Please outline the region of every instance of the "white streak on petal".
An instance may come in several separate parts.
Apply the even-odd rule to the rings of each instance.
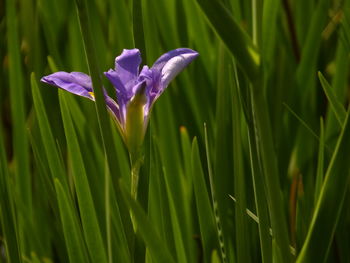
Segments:
[[[171,58],[164,66],[161,72],[161,82],[164,88],[169,84],[171,80],[175,78],[177,74],[181,72],[184,67],[186,67],[189,62],[191,62],[193,55],[194,54],[190,53],[188,54],[184,54]]]

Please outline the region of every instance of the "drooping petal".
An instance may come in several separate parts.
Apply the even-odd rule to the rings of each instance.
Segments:
[[[77,95],[85,97],[95,101],[95,98],[92,87],[92,82],[90,76],[80,72],[73,72],[69,73],[65,72],[57,72],[50,75],[43,77],[41,81],[48,84],[53,85]],[[104,91],[105,100],[107,107],[116,118],[120,121],[120,114],[118,105],[113,99],[109,97],[106,91]]]
[[[116,118],[120,123],[121,120],[121,116],[118,104],[110,97],[109,96],[105,94],[105,101],[108,108],[111,112]]]
[[[89,99],[94,100],[92,93],[93,89],[92,88],[92,84],[90,76],[80,72],[72,72],[70,73],[61,71],[45,76],[41,80],[42,82],[53,85],[77,95],[89,98]]]
[[[108,72],[104,72],[105,75],[112,84],[115,87],[118,100],[128,100],[126,99],[132,97],[132,91],[127,91],[119,76],[117,72],[113,70],[109,70]]]
[[[161,56],[154,64],[151,69],[153,75],[154,85],[150,91],[150,95],[155,99],[161,94],[168,85],[176,76],[178,74],[194,59],[199,55],[196,51],[186,48],[180,48],[168,52]]]

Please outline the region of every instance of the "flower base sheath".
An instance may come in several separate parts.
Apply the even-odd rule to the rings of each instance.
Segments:
[[[106,106],[114,117],[117,123],[130,153],[131,154],[135,153],[142,144],[152,107],[157,98],[162,94],[172,79],[188,65],[192,60],[198,56],[197,52],[187,48],[180,48],[168,52],[162,55],[154,64],[151,68],[145,65],[140,72],[141,56],[139,49],[123,50],[122,54],[115,59],[115,68],[104,73],[115,88],[117,101],[108,96],[104,90]],[[69,73],[60,71],[44,77],[40,81],[59,87],[74,94],[88,98],[95,101],[91,77],[81,72],[73,72]]]

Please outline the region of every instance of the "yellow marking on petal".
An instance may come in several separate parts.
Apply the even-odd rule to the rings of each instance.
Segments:
[[[94,98],[95,98],[94,92],[87,92]]]

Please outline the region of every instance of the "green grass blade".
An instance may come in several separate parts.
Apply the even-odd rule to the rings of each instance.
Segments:
[[[71,159],[71,163],[77,194],[80,214],[81,216],[84,233],[90,255],[93,262],[99,262],[103,263],[107,262],[107,259],[101,234],[97,219],[96,212],[94,205],[88,180],[86,176],[86,172],[81,152],[71,117],[66,100],[64,96],[69,94],[63,94],[64,91],[59,90],[60,103],[64,127],[66,136],[69,155]]]
[[[350,153],[350,128],[349,113],[348,111],[341,134],[338,139],[337,146],[334,152],[326,173],[325,179],[313,215],[311,224],[304,244],[297,260],[298,263],[315,262],[326,262],[327,257],[341,211],[342,211],[343,203],[350,179],[350,163],[345,159]]]
[[[57,148],[55,140],[53,136],[52,131],[41,95],[41,94],[38,88],[34,73],[32,73],[31,78],[31,82],[33,99],[34,107],[36,114],[39,126],[41,137],[44,145],[45,151],[49,165],[50,171],[54,178],[59,178],[62,184],[66,185],[65,169],[62,162],[62,158]]]
[[[111,174],[115,174],[118,170],[116,162],[111,160],[117,160],[115,149],[113,149],[112,138],[110,123],[108,118],[106,105],[102,88],[103,86],[101,78],[100,79],[101,73],[97,57],[97,54],[95,50],[94,41],[91,31],[91,24],[89,18],[89,8],[87,0],[76,0],[76,3],[80,26],[81,31],[84,44],[85,53],[90,75],[93,85],[96,102],[95,104],[99,122],[101,134],[106,155],[107,161]]]
[[[18,238],[17,221],[15,216],[14,203],[12,188],[9,181],[9,175],[8,171],[6,155],[4,146],[3,142],[2,129],[0,125],[0,224],[4,237],[4,241],[6,252],[6,256],[9,260],[9,263],[18,263],[22,262],[21,252],[20,248],[20,244]]]
[[[133,34],[135,47],[139,49],[142,55],[142,59],[144,64],[147,64],[147,60],[145,42],[143,24],[143,19],[142,0],[133,0]]]
[[[284,102],[284,105],[286,108],[304,127],[315,139],[319,140],[319,137],[318,136],[306,122],[295,112],[286,104]]]
[[[112,176],[114,184],[118,186],[118,179],[121,175],[117,173],[119,171],[118,164],[118,157],[113,143],[113,137],[111,127],[111,123],[108,115],[104,98],[102,81],[100,77],[102,72],[100,72],[98,61],[91,30],[91,24],[89,18],[89,10],[88,1],[84,0],[75,0],[76,4],[84,46],[86,58],[94,90],[96,102],[95,103],[103,145],[105,156],[109,171]],[[121,217],[122,215],[122,221],[125,229],[129,231],[132,229],[131,221],[126,208],[121,201],[120,191],[118,189],[116,192]],[[132,247],[131,243],[133,239],[128,239],[129,248]]]
[[[166,262],[173,263],[175,262],[173,258],[165,244],[161,239],[157,230],[138,203],[133,199],[123,182],[120,182],[120,187],[124,200],[130,208],[138,227],[138,231],[144,240],[147,247],[148,248],[154,262]]]
[[[84,242],[82,236],[81,230],[79,227],[78,218],[76,214],[72,203],[69,199],[68,195],[65,191],[62,185],[57,178],[55,181],[55,188],[57,193],[57,197],[59,206],[61,220],[62,222],[63,230],[66,242],[66,247],[68,251],[68,255],[71,262],[89,262],[87,257],[87,253]]]
[[[188,262],[186,254],[185,247],[183,246],[187,245],[183,236],[182,237],[182,233],[181,229],[185,226],[181,226],[178,218],[185,215],[179,214],[179,210],[176,210],[174,200],[174,195],[171,191],[171,188],[166,171],[164,171],[164,175],[166,190],[169,202],[169,206],[172,224],[175,242],[176,254],[176,258],[177,262],[184,262],[184,263]]]
[[[317,172],[315,186],[314,201],[315,205],[317,205],[317,201],[322,188],[324,173],[324,147],[325,149],[324,140],[325,140],[324,135],[324,127],[323,120],[321,117],[320,124],[320,141],[319,146],[318,159]]]
[[[314,81],[314,76],[316,69],[316,63],[321,41],[321,34],[325,24],[327,18],[327,14],[330,1],[326,0],[319,0],[316,8],[312,16],[312,20],[310,25],[308,28],[307,36],[304,44],[303,45],[301,60],[299,66],[297,70],[297,78],[298,90],[301,92],[306,90],[304,89],[310,89],[313,85]],[[309,96],[303,96],[304,103],[308,103]]]
[[[253,94],[252,96],[253,100],[253,113],[255,117],[256,133],[255,131],[256,141],[259,141],[260,156],[262,163],[262,167],[266,189],[268,203],[272,230],[274,238],[276,238],[276,244],[281,251],[282,256],[286,262],[289,262],[291,257],[289,247],[289,237],[287,229],[287,223],[284,208],[282,195],[278,173],[277,160],[272,135],[270,120],[267,110],[268,108],[267,103],[264,98],[263,93],[260,91],[261,87],[256,84],[252,86]]]
[[[29,163],[29,150],[28,139],[26,129],[25,95],[24,82],[21,62],[20,45],[18,32],[19,32],[17,24],[16,6],[14,1],[8,0],[6,3],[6,10],[7,14],[6,18],[7,32],[7,44],[9,60],[9,85],[11,109],[11,116],[13,123],[13,143],[15,163],[17,178],[18,193],[20,200],[24,206],[27,219],[31,217],[32,198],[31,187],[31,181]]]
[[[247,206],[246,197],[246,182],[243,163],[243,151],[241,134],[242,124],[241,118],[242,108],[240,103],[237,71],[235,64],[233,70],[235,74],[236,81],[234,84],[233,73],[230,74],[230,80],[232,104],[232,112],[233,134],[233,155],[234,177],[234,191],[236,199],[235,214],[236,233],[237,259],[238,262],[252,262],[251,256],[249,252],[249,246],[250,240],[247,234],[248,230],[246,211]]]
[[[337,48],[334,68],[335,70],[334,75],[332,79],[331,85],[333,92],[340,103],[344,103],[346,100],[348,75],[350,62],[347,56],[348,52],[343,41],[339,40],[338,46]],[[325,138],[329,138],[334,136],[334,134],[338,134],[341,130],[341,126],[337,125],[338,120],[335,115],[332,107],[328,107],[326,116],[328,117],[325,121]],[[345,32],[344,27],[341,31],[341,33]]]
[[[260,56],[253,44],[251,38],[242,29],[235,20],[227,8],[223,5],[222,1],[214,0],[197,0],[197,2],[200,6],[211,24],[219,36],[231,52],[236,58],[239,65],[252,82],[256,81],[259,77]]]
[[[270,228],[268,210],[268,205],[266,201],[266,197],[263,178],[262,175],[262,169],[259,162],[258,155],[257,144],[254,135],[249,130],[248,134],[249,146],[250,160],[252,176],[254,191],[255,202],[257,210],[257,214],[259,219],[259,232],[260,244],[262,256],[262,262],[265,263],[272,262],[272,253],[270,232]]]
[[[218,238],[220,247],[221,256],[223,263],[227,262],[227,258],[225,246],[225,241],[224,232],[222,228],[221,218],[222,216],[220,213],[218,206],[218,201],[216,198],[215,186],[212,169],[211,166],[211,161],[209,149],[209,145],[207,131],[206,124],[204,124],[205,143],[207,162],[209,178],[211,193],[211,198],[214,211],[215,219],[215,224]]]
[[[192,162],[192,174],[194,183],[194,187],[195,197],[200,229],[201,235],[202,244],[204,253],[204,258],[210,258],[212,251],[218,247],[218,241],[217,236],[215,232],[215,221],[213,212],[210,203],[210,199],[208,191],[206,187],[203,170],[201,162],[199,155],[198,143],[196,138],[194,138],[192,145],[191,164]]]
[[[340,125],[341,126],[342,126],[346,117],[346,112],[343,105],[338,100],[335,94],[333,89],[324,77],[321,72],[318,72],[318,76],[324,91],[330,103],[331,108],[334,112],[337,119]]]
[[[275,50],[276,37],[277,29],[277,24],[278,13],[280,9],[280,0],[268,0],[263,2],[263,6],[262,29],[262,33],[261,31],[262,39],[262,51],[261,53],[263,58],[262,60],[266,67],[268,73],[270,68],[273,61],[273,57]]]

